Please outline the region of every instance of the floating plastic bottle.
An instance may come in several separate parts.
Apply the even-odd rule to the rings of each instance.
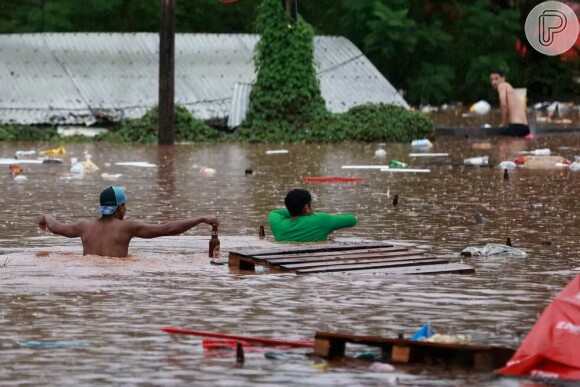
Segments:
[[[408,164],[397,160],[391,160],[389,164],[389,167],[392,168],[407,168],[408,166]]]
[[[546,156],[551,155],[551,150],[547,148],[544,148],[540,149],[536,149],[529,151],[523,151],[519,153],[521,154],[525,154],[539,156]]]
[[[487,156],[483,156],[479,157],[475,157],[469,158],[464,160],[464,164],[467,165],[487,165],[489,161],[489,157]]]
[[[33,155],[37,153],[36,152],[35,150],[31,150],[27,151],[18,150],[17,152],[16,150],[15,157],[18,159],[22,159],[29,158]]]

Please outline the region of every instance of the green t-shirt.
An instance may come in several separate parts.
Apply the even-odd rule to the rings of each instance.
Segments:
[[[357,222],[357,218],[353,215],[349,214],[340,214],[336,215],[325,213],[316,213],[312,215],[301,216],[296,219],[292,219],[287,209],[278,209],[270,212],[268,216],[269,224],[276,241],[314,242],[327,240],[329,234],[338,229],[355,226]]]

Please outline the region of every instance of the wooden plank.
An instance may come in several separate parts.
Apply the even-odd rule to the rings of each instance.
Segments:
[[[327,358],[336,358],[344,356],[346,346],[346,342],[342,340],[332,339],[332,340],[316,338],[314,344],[314,353],[319,356]]]
[[[228,263],[229,267],[235,268],[239,268],[239,263],[240,257],[234,254],[230,253],[228,256]]]
[[[402,246],[392,246],[394,247],[378,248],[369,249],[367,248],[362,248],[359,250],[352,250],[329,252],[318,252],[296,253],[288,253],[283,255],[283,258],[294,258],[317,257],[339,256],[348,255],[356,255],[376,253],[384,253],[389,252],[406,251],[410,249]],[[276,254],[272,255],[264,255],[252,256],[253,258],[261,260],[276,259],[281,258],[281,254]]]
[[[301,257],[291,258],[285,257],[275,258],[271,258],[267,260],[269,266],[285,264],[308,262],[328,262],[344,260],[361,259],[386,258],[393,258],[417,255],[421,255],[427,252],[423,250],[404,250],[404,251],[359,255],[360,254],[335,256],[319,257]],[[258,258],[256,262],[260,261]]]
[[[515,351],[509,348],[478,344],[470,345],[456,344],[433,343],[422,341],[414,341],[402,339],[395,339],[371,336],[360,336],[323,332],[316,332],[315,342],[327,343],[327,348],[348,343],[355,343],[378,347],[382,348],[383,359],[390,362],[407,363],[429,363],[435,361],[445,364],[466,366],[474,368],[479,371],[490,371],[504,365],[511,357]],[[316,355],[327,358],[335,358],[344,356],[344,350],[338,351],[322,350],[318,353],[315,348]]]
[[[338,265],[344,265],[360,263],[397,262],[419,260],[444,259],[449,263],[449,259],[441,257],[437,257],[417,255],[411,255],[413,256],[391,257],[376,257],[368,258],[364,257],[352,259],[344,260],[320,261],[311,262],[307,261],[287,264],[276,266],[278,265],[269,266],[270,268],[274,268],[278,267],[288,269],[300,268],[319,267]]]
[[[445,273],[462,274],[472,274],[476,271],[472,266],[458,263],[451,263],[447,264],[430,265],[407,267],[383,268],[379,268],[364,270],[358,270],[351,272],[347,270],[338,270],[330,273],[337,273],[341,272],[346,273],[367,274],[371,273],[376,274],[411,275],[417,274],[441,274]],[[320,273],[320,271],[316,269],[306,269],[295,272],[298,274],[303,274]]]
[[[308,263],[288,265],[282,265],[277,268],[281,271],[294,271],[310,269],[318,269],[322,272],[346,270],[362,270],[375,267],[381,268],[386,267],[395,267],[421,265],[447,264],[449,261],[446,259],[441,259],[425,257],[419,257],[419,259],[405,259],[393,261],[392,259],[379,259],[367,261],[343,261],[335,262],[313,263]]]
[[[275,249],[245,249],[232,252],[231,253],[238,256],[246,256],[244,257],[267,255],[277,255],[291,253],[325,252],[332,251],[338,251],[355,250],[363,248],[376,248],[393,247],[393,244],[386,242],[371,242],[367,243],[363,243],[349,244],[341,243],[327,244],[329,243],[309,244],[303,244],[300,246],[294,246],[290,245]]]
[[[344,334],[343,333],[325,332],[317,331],[315,334],[315,339],[338,339],[349,342],[368,345],[385,344],[404,346],[421,346],[437,348],[452,349],[461,349],[475,352],[480,351],[486,351],[495,348],[499,348],[490,345],[482,344],[472,344],[468,345],[462,344],[451,344],[422,341],[415,341],[407,339],[391,338],[376,336],[364,336]]]
[[[318,267],[302,269],[293,269],[299,274],[326,273],[342,271],[355,271],[372,269],[389,268],[406,267],[412,265],[430,265],[428,266],[448,264],[448,260],[444,259],[431,259],[429,260],[420,260],[397,262],[390,262],[387,260],[377,263],[363,263],[344,265],[338,265]]]

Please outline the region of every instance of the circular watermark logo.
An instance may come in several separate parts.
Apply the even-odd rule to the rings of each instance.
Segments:
[[[570,7],[563,3],[556,1],[546,1],[533,8],[526,18],[525,27],[525,33],[528,41],[533,48],[543,54],[551,56],[559,55],[569,50],[576,43],[580,29],[580,24],[575,13]]]

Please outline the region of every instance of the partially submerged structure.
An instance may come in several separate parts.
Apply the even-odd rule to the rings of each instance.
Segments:
[[[138,118],[158,103],[158,64],[159,36],[153,33],[43,33],[45,34],[0,35],[0,123],[26,124],[91,125],[100,122],[117,122],[127,118]],[[228,120],[228,126],[233,127],[240,125],[245,117],[252,85],[256,76],[253,62],[254,48],[259,39],[259,35],[193,34],[176,34],[175,81],[175,103],[185,106],[196,118],[203,120]],[[327,108],[333,112],[344,112],[354,106],[369,103],[385,103],[408,107],[407,103],[389,82],[353,44],[345,38],[319,36],[314,42],[317,71]]]

